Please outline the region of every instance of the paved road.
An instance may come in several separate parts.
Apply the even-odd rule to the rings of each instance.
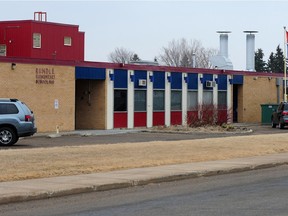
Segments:
[[[269,126],[265,126],[252,124],[246,127],[254,131],[251,133],[212,133],[207,133],[195,132],[187,134],[171,133],[159,133],[141,132],[130,133],[114,134],[91,136],[84,136],[77,135],[65,136],[54,138],[49,138],[46,136],[39,136],[29,137],[22,139],[15,145],[11,147],[6,147],[0,146],[0,150],[10,148],[14,149],[31,148],[47,147],[64,146],[71,146],[95,144],[115,144],[129,142],[137,142],[160,141],[187,140],[194,139],[214,138],[218,137],[239,136],[245,135],[266,134],[284,133],[288,133],[288,127],[282,130],[278,129],[273,129]]]
[[[91,193],[50,199],[3,205],[0,206],[0,216],[6,216],[11,215],[15,216],[32,215],[42,216],[55,215],[63,216],[69,215],[110,216],[114,215],[121,216],[145,216],[194,215],[208,216],[221,215],[229,215],[239,216],[251,215],[272,216],[270,215],[286,216],[288,211],[287,199],[288,195],[288,165],[280,167],[246,172],[241,173],[199,178],[182,181],[150,185],[119,190]]]

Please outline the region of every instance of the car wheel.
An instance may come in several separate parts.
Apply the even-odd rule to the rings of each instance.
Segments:
[[[8,127],[2,127],[4,128],[0,128],[0,144],[3,145],[10,146],[14,144],[18,141],[18,137],[19,138],[14,130]]]
[[[280,123],[279,122],[279,127],[280,129],[284,129],[284,124]]]

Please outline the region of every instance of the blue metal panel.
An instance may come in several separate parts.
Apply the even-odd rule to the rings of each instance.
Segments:
[[[137,70],[135,70],[134,73],[134,87],[137,88],[145,89],[148,87],[146,86],[139,86],[139,79],[144,80],[148,81],[147,80],[147,71]]]
[[[191,89],[195,90],[198,90],[198,74],[190,73],[188,73],[187,78],[188,76],[187,81],[188,89],[193,90]]]
[[[227,90],[227,75],[218,75],[217,82],[218,86],[218,90]]]
[[[233,79],[231,84],[236,84],[243,85],[243,75],[233,75]]]
[[[153,74],[153,88],[156,89],[165,89],[165,72],[161,71],[154,71]]]
[[[181,90],[182,88],[182,73],[178,72],[172,72],[171,75],[171,89],[177,89]]]
[[[106,76],[106,69],[104,68],[100,68],[82,67],[76,67],[75,71],[76,75],[76,79],[81,79],[98,80],[105,80]]]
[[[127,70],[119,69],[115,69],[114,72],[114,88],[127,88],[128,84],[128,74]]]
[[[213,75],[211,74],[203,74],[203,79],[202,77],[201,81],[203,85],[203,89],[206,90],[210,90],[213,88],[206,87],[206,81],[213,81]]]

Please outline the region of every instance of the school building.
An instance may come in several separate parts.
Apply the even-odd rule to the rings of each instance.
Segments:
[[[147,65],[110,63],[102,62],[89,62],[84,60],[84,32],[79,32],[79,26],[47,22],[41,15],[41,19],[18,21],[0,21],[0,98],[17,98],[23,101],[34,111],[39,132],[62,131],[71,131],[77,129],[103,129],[163,126],[190,124],[196,117],[209,115],[209,112],[203,113],[204,105],[212,105],[217,107],[217,117],[231,122],[261,122],[261,104],[276,104],[283,100],[283,78],[281,74],[215,69],[187,68]]]

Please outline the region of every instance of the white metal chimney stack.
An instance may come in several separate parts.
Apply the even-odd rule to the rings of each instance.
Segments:
[[[220,45],[219,52],[216,56],[212,56],[210,59],[211,64],[212,64],[215,69],[232,70],[233,70],[233,65],[231,61],[228,56],[228,34],[232,32],[230,31],[218,31],[216,32],[220,34]]]
[[[249,71],[255,71],[255,33],[258,33],[258,31],[245,31],[243,32],[247,34],[246,37],[246,70]]]
[[[228,34],[232,32],[230,31],[218,31],[216,32],[220,34],[220,56],[224,56],[224,57],[228,58]]]

